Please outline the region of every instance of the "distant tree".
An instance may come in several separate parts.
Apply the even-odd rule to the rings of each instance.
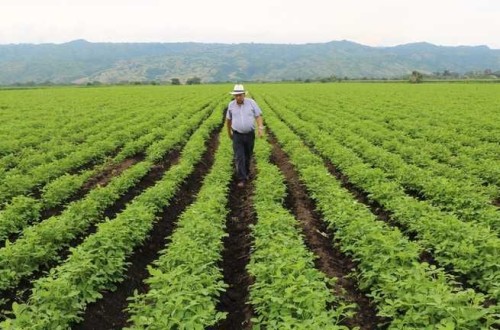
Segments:
[[[188,78],[186,82],[187,85],[192,85],[201,84],[201,78],[197,77],[191,77],[193,78]]]
[[[180,78],[172,78],[171,80],[171,84],[174,85],[181,85],[181,83],[179,79]]]
[[[410,83],[421,83],[423,77],[421,73],[417,71],[413,71],[409,79]]]
[[[334,75],[332,75],[328,77],[322,77],[320,80],[320,82],[324,83],[331,82],[340,81],[340,79],[339,79]]]
[[[86,85],[89,86],[98,86],[103,84],[99,81],[95,80],[91,82],[89,80],[89,83],[88,81]]]

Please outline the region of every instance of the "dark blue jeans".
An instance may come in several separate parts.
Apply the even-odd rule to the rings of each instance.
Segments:
[[[250,173],[250,165],[254,147],[255,135],[254,131],[243,134],[233,130],[233,138],[232,138],[235,161],[237,176],[240,181],[247,181]]]

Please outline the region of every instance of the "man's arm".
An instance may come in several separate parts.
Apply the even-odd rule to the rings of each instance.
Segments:
[[[232,127],[232,114],[229,108],[231,103],[226,107],[226,124],[228,132],[228,135],[231,140],[233,136]]]
[[[228,132],[228,135],[231,140],[232,138],[233,133],[232,130],[232,120],[226,118],[226,124]]]
[[[259,137],[262,137],[264,132],[263,120],[262,115],[258,115],[260,116],[256,117],[257,126],[258,134]]]

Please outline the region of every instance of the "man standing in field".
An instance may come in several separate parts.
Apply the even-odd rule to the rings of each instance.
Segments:
[[[255,137],[255,121],[257,122],[258,128],[257,133],[259,137],[263,137],[263,127],[262,111],[253,99],[245,98],[245,91],[243,85],[237,84],[230,93],[234,96],[234,100],[229,103],[226,116],[228,132],[229,136],[232,140],[237,174],[239,180],[238,187],[244,187],[245,183],[249,179],[251,159],[253,152]]]

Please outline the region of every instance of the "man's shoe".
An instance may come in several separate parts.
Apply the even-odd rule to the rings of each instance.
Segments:
[[[238,182],[237,186],[240,188],[243,188],[245,186],[245,182],[243,181],[239,181],[241,182]]]

